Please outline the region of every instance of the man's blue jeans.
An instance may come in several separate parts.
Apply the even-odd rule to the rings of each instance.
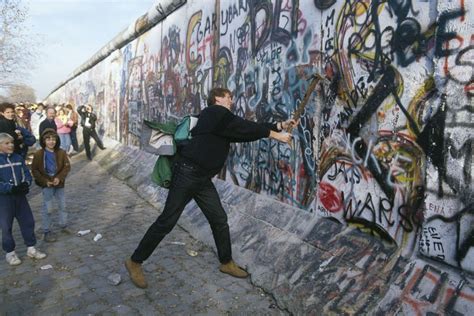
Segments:
[[[59,210],[59,226],[64,229],[67,225],[67,214],[65,210],[65,199],[64,188],[47,187],[42,189],[43,197],[43,207],[41,212],[42,222],[42,229],[45,233],[50,231],[51,222],[51,218],[49,213],[52,211],[53,205],[53,198],[57,199]]]
[[[174,166],[171,184],[163,212],[149,228],[131,258],[134,262],[141,263],[147,259],[165,236],[173,229],[187,204],[194,199],[210,224],[217,250],[220,263],[226,263],[232,260],[231,245],[229,228],[227,220],[227,215],[224,210],[217,192],[210,178],[202,175],[197,167],[182,161],[178,161]]]

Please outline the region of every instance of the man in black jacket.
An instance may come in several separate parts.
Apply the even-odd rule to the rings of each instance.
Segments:
[[[193,137],[188,144],[178,149],[180,157],[174,166],[172,180],[168,195],[163,212],[149,228],[131,257],[125,261],[125,265],[133,282],[137,287],[146,288],[147,284],[141,265],[149,257],[160,242],[174,227],[187,204],[194,199],[206,217],[211,227],[217,250],[220,263],[220,271],[236,277],[245,278],[249,274],[236,265],[232,259],[230,235],[226,212],[222,207],[220,199],[211,179],[223,166],[227,157],[231,142],[249,142],[268,137],[288,144],[291,140],[291,135],[281,130],[297,124],[293,119],[275,124],[251,122],[231,113],[232,101],[232,95],[229,90],[221,88],[215,88],[210,91],[207,108],[202,111],[196,125],[191,132]]]
[[[54,130],[55,131],[57,131],[57,127],[55,121],[56,114],[56,110],[55,108],[51,106],[46,109],[46,119],[41,122],[39,126],[39,136],[40,134],[41,136],[45,129],[50,128]]]
[[[86,153],[88,160],[92,160],[90,145],[90,138],[92,137],[95,141],[97,145],[101,150],[105,149],[105,148],[95,129],[96,125],[97,117],[95,113],[93,113],[92,107],[89,103],[88,105],[79,107],[78,112],[81,117],[81,125],[83,129],[83,140]]]

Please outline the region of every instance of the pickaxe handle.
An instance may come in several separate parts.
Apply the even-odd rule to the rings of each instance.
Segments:
[[[328,80],[317,73],[315,73],[312,77],[309,85],[301,102],[296,110],[293,115],[293,120],[298,121],[303,113],[306,106],[310,98],[312,93],[316,87],[317,85],[321,80],[328,81]],[[293,128],[294,127],[290,125],[287,129],[287,132],[291,133]]]

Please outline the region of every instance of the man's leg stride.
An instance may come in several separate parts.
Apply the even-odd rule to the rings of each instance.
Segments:
[[[245,278],[249,275],[245,270],[238,266],[232,259],[231,243],[227,215],[224,210],[217,192],[210,178],[209,181],[204,184],[199,192],[195,195],[194,199],[206,217],[211,227],[217,250],[220,263],[221,263],[219,270],[222,272],[238,278]]]
[[[90,145],[90,137],[91,137],[89,128],[83,128],[83,141],[86,154],[88,160],[92,160],[91,150]]]
[[[157,219],[148,229],[131,257],[125,261],[125,265],[132,281],[137,287],[143,288],[147,287],[146,279],[142,270],[142,263],[149,258],[164,237],[174,228],[185,207],[191,199],[191,195],[190,191],[186,186],[186,181],[173,181],[169,191],[163,212]],[[178,186],[174,184],[177,183],[185,183],[185,186]]]
[[[158,218],[149,228],[131,257],[125,261],[125,265],[132,281],[138,288],[146,288],[147,284],[146,279],[142,270],[142,263],[149,258],[164,237],[173,229],[181,214],[186,204],[179,210],[175,210],[175,212],[167,211],[166,207],[162,214]]]
[[[102,150],[106,149],[102,142],[102,141],[98,135],[95,129],[94,129],[92,130],[91,131],[91,136],[94,140],[99,148]]]

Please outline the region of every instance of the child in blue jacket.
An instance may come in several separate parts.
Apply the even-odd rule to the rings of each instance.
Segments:
[[[11,265],[18,265],[22,263],[15,252],[15,243],[12,233],[13,220],[16,218],[19,224],[22,235],[27,248],[27,256],[36,259],[44,259],[46,255],[35,248],[36,240],[34,229],[34,220],[26,195],[29,191],[29,187],[32,181],[32,177],[24,162],[23,158],[19,155],[14,153],[14,138],[10,135],[6,133],[0,133],[0,227],[2,231],[2,247],[6,254],[6,261]]]

